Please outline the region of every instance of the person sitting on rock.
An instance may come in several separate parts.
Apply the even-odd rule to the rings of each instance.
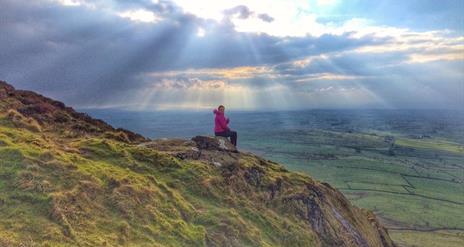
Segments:
[[[228,127],[229,119],[230,118],[226,118],[224,114],[225,108],[222,104],[216,109],[214,109],[215,119],[215,126],[214,128],[215,136],[230,137],[231,142],[235,147],[237,144],[237,132],[232,130]]]

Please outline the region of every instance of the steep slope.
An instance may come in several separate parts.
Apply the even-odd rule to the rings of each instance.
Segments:
[[[31,92],[16,90],[4,82],[0,82],[0,216],[0,246],[228,246],[394,246],[386,231],[378,222],[372,212],[354,207],[342,194],[327,184],[320,183],[305,175],[287,171],[283,166],[250,153],[232,152],[215,138],[197,137],[187,141],[174,139],[150,141],[139,135],[123,129],[115,129],[103,122],[77,112],[62,104]]]

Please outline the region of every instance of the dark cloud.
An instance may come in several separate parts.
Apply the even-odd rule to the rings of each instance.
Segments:
[[[263,14],[259,14],[257,17],[263,21],[266,22],[270,23],[274,21],[274,18],[271,16],[265,13],[261,13]]]
[[[231,16],[235,16],[240,19],[246,19],[250,17],[253,13],[247,6],[243,5],[238,5],[238,6],[225,10],[224,9],[224,14],[229,17]]]

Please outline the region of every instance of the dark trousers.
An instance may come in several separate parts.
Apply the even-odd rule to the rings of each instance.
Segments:
[[[218,136],[226,137],[230,137],[231,142],[235,147],[237,144],[237,133],[236,131],[226,130],[227,131],[219,132],[215,132],[215,135]]]

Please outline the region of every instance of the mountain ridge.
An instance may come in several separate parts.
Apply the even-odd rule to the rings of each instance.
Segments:
[[[327,183],[321,183],[306,175],[288,171],[282,165],[247,152],[239,152],[219,146],[216,138],[196,137],[191,140],[175,139],[151,140],[128,130],[116,129],[102,121],[77,112],[61,103],[29,91],[17,90],[6,82],[0,81],[0,178],[0,211],[5,217],[0,220],[0,246],[33,245],[48,246],[284,246],[395,246],[384,227],[380,224],[372,212],[353,206],[342,194]]]

